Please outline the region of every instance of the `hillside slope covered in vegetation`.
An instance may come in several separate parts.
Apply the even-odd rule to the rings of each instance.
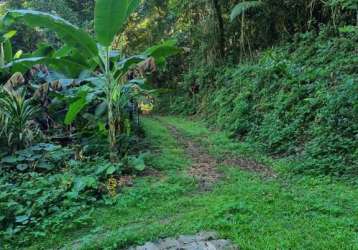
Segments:
[[[265,51],[254,61],[237,65],[211,68],[204,67],[195,69],[185,75],[182,91],[184,98],[179,98],[173,105],[174,110],[188,114],[199,114],[210,123],[231,132],[232,136],[241,140],[254,142],[261,151],[277,157],[284,157],[288,156],[298,161],[294,171],[303,171],[316,174],[325,174],[337,176],[357,176],[358,172],[358,66],[358,53],[357,48],[358,36],[354,33],[345,33],[333,34],[327,27],[318,35],[308,33],[297,35],[294,42]],[[194,86],[198,89],[196,93],[184,94]]]

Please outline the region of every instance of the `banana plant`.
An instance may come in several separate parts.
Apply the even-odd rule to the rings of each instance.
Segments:
[[[88,33],[65,20],[57,16],[42,12],[29,10],[11,10],[6,13],[4,19],[5,25],[10,25],[15,22],[22,22],[32,27],[38,27],[47,29],[56,33],[59,38],[65,43],[64,47],[50,56],[44,56],[23,58],[19,60],[15,60],[4,67],[21,68],[25,67],[29,68],[35,64],[45,64],[58,70],[62,70],[63,67],[70,69],[72,75],[78,75],[85,70],[91,70],[94,74],[96,81],[101,83],[105,93],[105,99],[107,107],[108,137],[110,157],[112,161],[117,161],[117,137],[121,131],[120,125],[121,119],[120,112],[116,106],[116,103],[121,95],[121,85],[125,84],[122,79],[124,74],[133,64],[137,64],[148,57],[153,56],[160,59],[169,54],[178,52],[171,42],[158,47],[154,47],[143,55],[127,58],[117,63],[112,63],[116,56],[113,56],[112,45],[113,41],[116,36],[122,29],[128,18],[131,14],[140,5],[140,0],[96,0],[94,18],[94,24],[95,36],[94,38]],[[66,118],[67,123],[71,123],[82,108],[87,104],[82,98],[79,102],[78,100],[71,104],[69,109],[70,115]]]

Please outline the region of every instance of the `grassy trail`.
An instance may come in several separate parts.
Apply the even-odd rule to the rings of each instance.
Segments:
[[[337,183],[328,179],[298,176],[291,176],[287,170],[289,166],[288,162],[272,160],[257,154],[254,148],[230,140],[225,133],[209,131],[203,124],[175,117],[162,117],[158,118],[145,118],[144,125],[152,152],[148,159],[151,167],[161,173],[152,176],[138,177],[133,186],[124,190],[115,205],[102,208],[96,208],[90,216],[91,220],[90,226],[65,232],[58,233],[45,241],[34,245],[31,249],[50,249],[62,246],[66,249],[119,249],[164,237],[176,236],[180,234],[194,234],[200,231],[217,231],[221,237],[230,239],[243,249],[358,249],[358,192],[356,188],[342,183]],[[200,147],[199,154],[208,154],[215,163],[215,169],[220,177],[206,190],[202,190],[195,174],[190,174],[190,168],[198,163],[200,159],[188,154],[186,140]],[[234,157],[245,158],[270,166],[276,177],[266,177],[255,171],[246,171],[235,165],[229,165],[235,161],[225,161],[225,159]],[[177,140],[178,135],[173,134],[170,128],[175,128],[181,139]]]

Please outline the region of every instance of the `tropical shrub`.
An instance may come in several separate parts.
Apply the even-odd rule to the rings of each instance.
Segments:
[[[30,158],[43,157],[43,153],[38,150],[51,150],[52,157],[48,155],[46,159],[46,166],[50,166],[49,160],[55,163],[51,169],[43,169],[47,171],[40,173],[32,171],[41,167],[40,165],[34,168],[30,168],[22,172],[15,175],[1,172],[0,177],[0,187],[2,191],[0,195],[0,236],[3,246],[13,247],[18,246],[24,247],[30,242],[41,239],[50,233],[53,233],[60,229],[69,229],[79,226],[87,225],[87,218],[90,214],[90,209],[95,201],[98,205],[116,202],[114,198],[123,186],[120,182],[120,177],[126,166],[121,163],[112,164],[106,160],[99,159],[94,162],[80,162],[72,160],[64,162],[65,156],[61,161],[57,158],[62,158],[64,154],[68,156],[68,151],[51,145],[40,144],[35,146],[27,151],[20,152],[16,155],[17,159],[26,153],[26,162],[30,162]],[[107,185],[110,179],[114,185],[115,189]],[[143,169],[142,161],[137,169]],[[76,220],[71,220],[71,223],[66,223],[76,216]],[[82,211],[87,211],[84,215],[80,215]],[[5,159],[6,162],[11,159]],[[28,153],[32,154],[30,157]]]
[[[26,171],[49,172],[49,171],[58,170],[62,167],[66,165],[66,162],[70,160],[74,156],[70,149],[67,149],[62,147],[47,143],[41,143],[25,148],[27,149],[17,151],[11,155],[2,158],[0,162],[2,166],[2,171],[10,172],[15,169],[22,172]]]
[[[24,246],[31,241],[44,237],[50,232],[86,224],[90,208],[95,204],[111,204],[116,201],[115,197],[126,184],[124,180],[126,175],[132,175],[142,172],[146,167],[145,161],[146,155],[139,144],[141,134],[134,130],[139,128],[133,127],[135,103],[143,103],[153,91],[147,88],[145,79],[128,78],[127,72],[140,63],[150,58],[161,64],[167,56],[179,51],[175,46],[175,41],[168,41],[148,49],[140,55],[127,57],[112,49],[112,43],[114,38],[126,19],[139,3],[139,1],[97,1],[95,19],[96,40],[84,31],[58,17],[45,13],[27,10],[9,11],[3,20],[8,25],[20,20],[32,27],[40,26],[56,32],[60,40],[65,43],[60,49],[48,44],[39,44],[35,51],[11,56],[6,56],[8,40],[2,39],[1,62],[1,71],[5,79],[14,74],[22,77],[20,87],[11,81],[4,85],[0,97],[0,141],[10,145],[13,149],[0,152],[0,187],[2,191],[0,197],[0,238],[5,247]],[[35,138],[36,127],[42,125],[43,136],[41,144]],[[110,145],[111,163],[103,149],[107,138]],[[76,216],[76,220],[68,225],[65,223]],[[81,212],[87,210],[86,216],[81,216]],[[43,117],[47,122],[41,124]],[[119,19],[113,20],[113,15]],[[112,7],[107,9],[109,3]]]
[[[1,124],[0,136],[6,137],[8,146],[13,150],[16,150],[28,146],[32,143],[39,132],[37,128],[32,119],[35,117],[37,110],[31,104],[31,100],[25,97],[26,93],[23,91],[17,92],[6,90],[5,88],[0,91],[0,126]]]
[[[30,26],[47,28],[57,33],[59,37],[66,45],[50,57],[46,56],[33,58],[25,58],[14,61],[7,66],[15,69],[39,63],[44,63],[70,76],[78,78],[83,70],[90,70],[90,76],[96,84],[105,94],[103,101],[106,109],[108,129],[108,140],[110,157],[113,161],[117,160],[117,144],[118,136],[124,131],[123,106],[128,103],[128,96],[124,93],[130,83],[133,88],[140,89],[136,81],[126,81],[125,74],[131,66],[140,62],[152,56],[160,62],[166,56],[178,52],[172,43],[165,43],[163,46],[150,48],[144,55],[135,56],[118,61],[120,57],[116,51],[112,51],[112,44],[117,33],[125,23],[127,19],[139,4],[139,0],[128,0],[114,1],[101,0],[96,2],[95,9],[95,20],[94,18],[96,39],[93,39],[89,34],[61,18],[42,12],[27,10],[17,10],[9,11],[5,17],[5,23],[10,24],[16,21],[23,21]],[[89,90],[81,88],[75,100],[70,105],[64,122],[68,125],[72,123],[79,112],[90,102],[94,99],[94,95],[88,95]],[[98,68],[96,72],[91,73],[91,70]]]

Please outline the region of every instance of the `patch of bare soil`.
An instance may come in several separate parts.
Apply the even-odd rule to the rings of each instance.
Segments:
[[[230,166],[239,166],[241,169],[253,172],[255,172],[265,177],[270,178],[276,178],[277,174],[269,167],[255,161],[237,157],[238,156],[234,156],[229,159],[226,159],[221,163]]]
[[[215,158],[208,154],[208,152],[202,147],[196,143],[186,138],[173,126],[169,126],[169,130],[178,141],[182,145],[185,147],[185,153],[191,158],[192,164],[191,168],[189,170],[189,175],[195,177],[199,182],[199,187],[201,191],[206,191],[210,190],[213,185],[216,181],[222,177],[222,174],[218,171],[217,167],[219,163]]]
[[[186,154],[190,157],[192,161],[192,165],[189,171],[189,175],[195,177],[199,182],[200,190],[205,191],[210,190],[213,185],[223,176],[218,170],[218,165],[222,164],[232,166],[237,166],[244,170],[257,173],[266,178],[273,178],[278,177],[271,168],[255,161],[246,159],[231,155],[228,155],[226,159],[219,161],[208,153],[207,149],[206,149],[199,144],[185,137],[176,127],[172,126],[168,126],[170,131],[180,144],[184,146]]]

